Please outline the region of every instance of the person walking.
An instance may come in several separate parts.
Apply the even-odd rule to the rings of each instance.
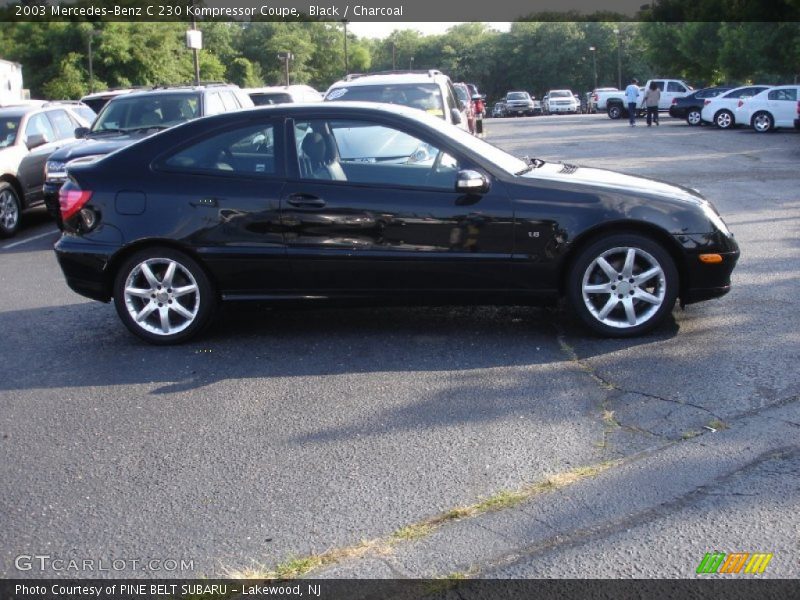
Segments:
[[[638,80],[634,77],[626,88],[625,93],[625,97],[628,109],[629,121],[630,126],[635,126],[636,113],[639,95]]]
[[[657,127],[659,124],[659,114],[658,114],[661,92],[656,83],[657,82],[651,82],[648,90],[646,91],[644,100],[647,113],[646,117],[647,121],[647,125],[649,128],[654,120]]]

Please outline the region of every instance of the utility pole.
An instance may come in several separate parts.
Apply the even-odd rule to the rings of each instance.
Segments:
[[[348,45],[347,40],[347,25],[348,21],[346,19],[342,19],[343,26],[344,30],[344,57],[345,75],[349,75]]]
[[[289,61],[293,59],[293,54],[287,51],[288,52],[282,52],[277,55],[279,59],[284,62],[284,66],[285,84],[287,87],[290,85],[289,70]]]
[[[392,43],[392,71],[396,70],[396,44],[393,40]]]
[[[199,85],[200,81],[199,56],[198,54],[199,50],[197,47],[193,47],[193,59],[194,69],[195,85]],[[194,11],[192,11],[192,30],[197,30],[196,19],[194,15]],[[196,1],[192,0],[191,3],[193,8]]]
[[[92,93],[94,92],[94,86],[93,63],[93,54],[92,45],[95,32],[93,29],[89,31],[88,42],[88,60],[89,82],[89,92]]]
[[[622,89],[621,61],[621,41],[620,32],[619,28],[616,28],[613,30],[617,37],[618,71],[618,89]]]
[[[593,64],[594,89],[596,90],[598,86],[597,74],[596,61],[596,46],[590,46],[589,49],[592,54]]]

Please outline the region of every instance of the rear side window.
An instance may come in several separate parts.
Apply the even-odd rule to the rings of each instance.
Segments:
[[[225,111],[225,107],[222,100],[217,92],[213,92],[206,96],[206,106],[205,115],[208,116],[219,114]]]
[[[221,91],[220,94],[222,101],[226,111],[232,111],[237,110],[241,107],[238,102],[233,92],[227,90],[225,91]]]
[[[787,101],[797,101],[797,90],[792,88],[790,89],[781,89],[770,91],[768,94],[768,100]]]
[[[686,92],[686,88],[682,85],[676,82],[668,82],[667,89],[668,92],[677,92],[681,93]]]
[[[664,90],[665,82],[663,81],[654,81],[651,83],[654,83],[659,90],[663,92]],[[678,90],[673,90],[669,89],[669,91],[676,91]]]
[[[186,147],[162,161],[161,166],[169,170],[197,171],[213,174],[241,175],[261,177],[273,176],[277,174],[275,128],[272,123],[261,123],[223,132]]]

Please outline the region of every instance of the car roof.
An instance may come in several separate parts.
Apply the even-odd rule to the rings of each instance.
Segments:
[[[11,105],[0,108],[0,116],[5,117],[20,117],[26,115],[26,114],[40,109],[40,106],[34,105],[30,105],[26,106],[22,105]]]
[[[246,88],[242,88],[243,91],[248,94],[255,93],[290,93],[294,91],[301,91],[305,92],[310,91],[317,91],[313,87],[300,84],[295,85],[283,86],[269,86]]]
[[[406,84],[435,83],[446,75],[436,70],[423,71],[394,72],[367,74],[351,74],[346,79],[340,80],[332,84],[331,88],[389,84]]]

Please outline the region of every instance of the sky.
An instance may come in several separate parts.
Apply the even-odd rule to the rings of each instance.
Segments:
[[[388,37],[395,29],[415,29],[425,34],[440,34],[445,33],[448,28],[461,23],[458,22],[352,22],[348,23],[348,31],[360,37],[382,39]],[[500,31],[508,31],[511,24],[508,22],[493,22],[487,24]]]

